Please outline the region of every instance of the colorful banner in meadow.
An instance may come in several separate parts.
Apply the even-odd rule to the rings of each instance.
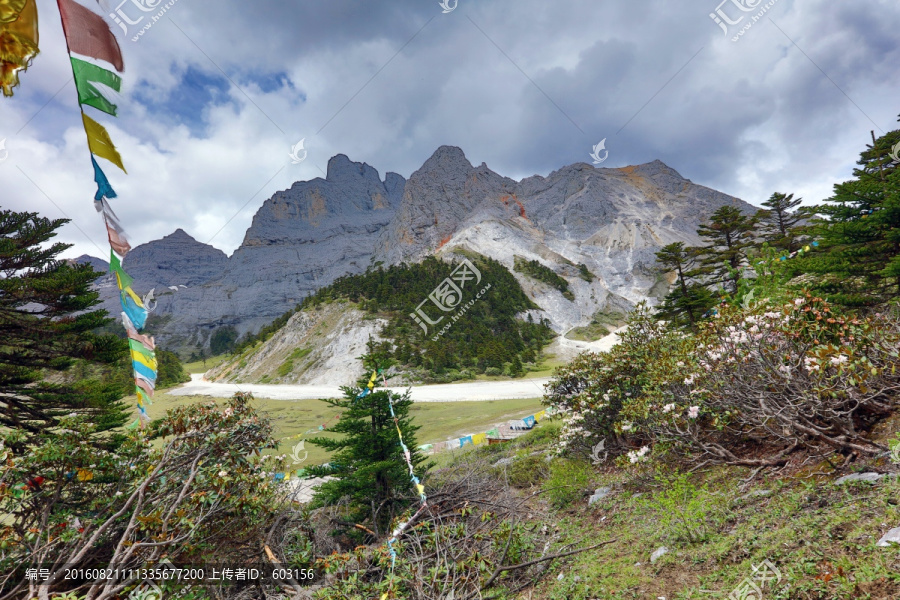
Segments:
[[[497,426],[485,432],[469,435],[439,443],[422,445],[419,449],[430,454],[448,450],[458,449],[467,446],[478,446],[490,443],[494,441],[505,441],[513,438],[521,433],[532,429],[539,422],[548,416],[547,411],[541,411],[522,419],[512,420]]]
[[[117,95],[121,88],[124,63],[118,41],[101,15],[74,0],[57,0],[75,83],[80,110],[91,158],[93,177],[98,189],[94,196],[95,209],[101,214],[107,231],[110,248],[110,271],[115,274],[122,308],[122,321],[128,338],[140,417],[131,427],[141,425],[150,418],[145,410],[154,394],[158,368],[154,339],[141,333],[147,322],[148,313],[153,310],[153,289],[143,298],[132,289],[133,279],[123,270],[121,262],[131,248],[124,229],[108,201],[118,197],[97,159],[103,159],[127,173],[121,157],[106,128],[87,113],[86,106],[114,117],[118,116]]]

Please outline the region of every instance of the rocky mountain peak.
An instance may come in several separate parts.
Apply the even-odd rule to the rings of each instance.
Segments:
[[[228,260],[226,254],[220,250],[198,241],[181,228],[160,239],[136,247],[123,259],[123,265],[133,277],[148,287],[178,285],[200,285],[221,274]]]
[[[469,171],[474,168],[460,147],[444,145],[439,147],[417,172],[421,173],[437,171]]]
[[[352,162],[347,155],[339,154],[331,158],[328,163],[327,168],[326,181],[333,184],[340,185],[346,183],[351,183],[355,180],[362,180],[368,183],[376,183],[381,184],[378,172],[375,168],[365,163]]]

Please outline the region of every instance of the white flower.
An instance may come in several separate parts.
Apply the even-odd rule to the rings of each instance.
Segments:
[[[786,365],[783,365],[778,368],[778,370],[787,376],[789,376],[792,370],[790,366]]]
[[[684,384],[688,385],[692,385],[694,382],[694,375],[692,375],[687,378],[685,378],[684,383]]]
[[[608,402],[610,399],[608,392],[603,394],[603,399]]]
[[[689,418],[696,419],[699,415],[699,407],[697,406],[690,406],[689,409],[688,414]]]
[[[223,470],[218,473],[219,477],[225,478],[228,474],[227,471]]]
[[[681,367],[685,366],[685,363],[682,361],[678,361],[676,364],[676,366]]]
[[[123,494],[123,492],[119,491],[118,490],[115,494],[115,496],[122,496]]]
[[[627,455],[631,463],[633,464],[641,460],[650,450],[648,446],[645,446],[640,449],[636,451],[628,451]]]
[[[632,423],[630,422],[624,422],[621,427],[623,432],[626,431],[630,431],[632,428]]]
[[[672,403],[668,404],[663,407],[663,411],[664,413],[668,413],[675,409],[676,404]]]
[[[804,302],[804,300],[800,298],[798,298],[794,300],[794,305],[797,307],[801,306]]]
[[[837,357],[832,357],[830,360],[832,364],[833,365],[837,366],[847,362],[849,358],[845,355],[841,355]]]

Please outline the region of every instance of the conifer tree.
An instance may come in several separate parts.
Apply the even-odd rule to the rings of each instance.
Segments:
[[[756,218],[760,224],[760,232],[762,240],[769,243],[772,247],[782,249],[789,253],[797,250],[802,243],[798,238],[797,226],[802,220],[802,213],[796,210],[802,200],[801,198],[794,199],[793,194],[787,195],[775,192],[769,199],[761,204],[766,208],[757,212]]]
[[[50,220],[33,213],[0,210],[0,426],[18,430],[24,434],[23,445],[39,434],[58,426],[60,418],[73,413],[88,417],[101,435],[124,424],[128,415],[121,400],[124,391],[117,383],[84,379],[70,383],[52,383],[47,380],[47,373],[67,371],[77,359],[90,362],[111,365],[124,360],[128,346],[113,335],[98,335],[92,332],[112,322],[103,311],[89,310],[99,303],[97,292],[91,290],[91,285],[98,275],[89,265],[71,265],[56,257],[71,246],[63,243],[48,243],[67,219]]]
[[[308,474],[319,477],[329,476],[337,478],[321,485],[316,491],[313,504],[319,506],[336,504],[341,498],[349,498],[349,518],[355,523],[366,520],[377,535],[388,532],[391,520],[417,498],[398,435],[398,427],[409,452],[415,475],[421,479],[429,467],[418,449],[415,434],[419,427],[413,425],[408,411],[412,405],[408,391],[404,394],[378,389],[381,375],[376,378],[374,390],[365,394],[370,375],[366,375],[354,386],[343,386],[344,398],[324,400],[330,405],[340,409],[342,418],[329,430],[338,434],[337,438],[316,438],[308,441],[333,453],[330,464],[307,469]],[[373,352],[373,343],[369,342],[369,353],[362,357],[367,373],[382,372],[391,366],[383,353]],[[396,418],[391,417],[391,404]]]
[[[676,275],[675,287],[666,297],[658,313],[659,318],[680,325],[687,325],[694,327],[704,313],[716,302],[709,290],[696,280],[704,271],[698,267],[698,257],[703,249],[697,248],[686,248],[683,242],[675,242],[664,247],[656,253],[658,263],[667,271],[673,271]]]
[[[834,186],[834,196],[825,200],[826,204],[816,207],[817,214],[824,218],[818,219],[813,230],[819,244],[819,251],[803,263],[808,272],[830,274],[832,282],[821,285],[827,298],[832,301],[852,305],[874,304],[900,294],[900,161],[894,162],[891,154],[900,151],[900,130],[894,130],[875,140],[874,145],[862,152],[851,180]]]
[[[703,272],[711,277],[711,282],[726,285],[731,293],[737,293],[739,276],[735,272],[747,262],[746,250],[753,245],[753,236],[756,225],[756,218],[745,215],[736,206],[722,206],[712,214],[709,221],[698,228],[697,233],[708,242],[701,252]]]

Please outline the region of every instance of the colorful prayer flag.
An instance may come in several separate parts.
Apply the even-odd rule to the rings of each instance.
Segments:
[[[84,113],[82,113],[83,122],[88,141],[89,150],[94,155],[108,160],[127,173],[121,158],[108,133],[102,125],[92,119]]]
[[[124,64],[118,42],[103,18],[89,9],[72,0],[57,0],[62,19],[63,27],[69,50],[79,54],[109,62],[120,72],[124,72]]]
[[[80,104],[94,107],[113,116],[117,116],[117,106],[104,95],[102,88],[97,86],[105,86],[117,92],[121,89],[121,78],[113,72],[76,58],[71,58],[76,87]]]
[[[95,195],[95,201],[100,201],[104,198],[116,198],[117,194],[111,186],[106,176],[101,169],[92,155],[91,156],[92,163],[94,170],[94,179],[98,186],[98,189]],[[102,208],[98,208],[98,212],[102,210]]]

